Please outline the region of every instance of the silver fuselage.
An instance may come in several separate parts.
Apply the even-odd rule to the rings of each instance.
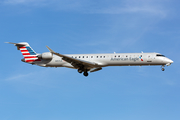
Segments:
[[[165,65],[170,66],[173,62],[173,61],[163,55],[162,55],[158,53],[123,53],[103,54],[68,54],[66,55],[58,53],[53,51],[50,47],[46,46],[47,48],[50,52],[45,52],[41,54],[37,54],[30,46],[27,42],[23,42],[17,43],[8,42],[6,43],[12,44],[16,46],[18,50],[20,50],[24,58],[23,57],[22,61],[27,63],[44,67],[66,67],[70,68],[77,69],[79,73],[83,73],[83,75],[87,77],[88,76],[88,72],[95,72],[103,69],[102,68],[102,67],[113,66],[142,66],[161,65],[162,67],[162,71],[166,70],[164,69]]]
[[[141,66],[158,65],[169,65],[174,62],[168,58],[164,56],[158,56],[156,55],[160,53],[115,53],[111,54],[67,54],[65,55],[79,60],[86,61],[97,64],[97,67],[116,66]],[[62,59],[61,57],[54,55],[53,54],[53,59],[49,60],[44,60],[35,62],[34,64],[45,67],[63,67],[74,68],[71,64],[63,60]]]

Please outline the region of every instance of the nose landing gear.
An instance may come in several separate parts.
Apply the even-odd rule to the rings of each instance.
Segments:
[[[165,67],[164,69],[165,66],[163,64],[161,70],[164,71],[165,71]]]

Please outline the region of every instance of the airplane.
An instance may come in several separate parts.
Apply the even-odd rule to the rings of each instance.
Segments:
[[[88,72],[95,72],[100,70],[104,67],[113,66],[150,66],[161,65],[162,71],[165,71],[164,67],[166,66],[170,66],[173,62],[172,60],[159,53],[142,53],[144,52],[138,53],[115,53],[107,54],[109,53],[101,54],[68,54],[66,55],[55,52],[50,48],[46,46],[50,52],[45,52],[41,54],[37,54],[30,46],[27,42],[14,43],[10,42],[6,42],[6,43],[13,44],[17,47],[17,49],[21,51],[21,52],[24,57],[21,61],[27,63],[44,67],[64,67],[76,69],[79,73],[83,73],[84,76],[88,76]]]

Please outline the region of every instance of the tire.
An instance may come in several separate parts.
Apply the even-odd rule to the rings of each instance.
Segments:
[[[88,76],[88,72],[84,72],[83,75],[87,77]]]
[[[83,72],[83,70],[79,69],[78,68],[78,72],[81,73]]]

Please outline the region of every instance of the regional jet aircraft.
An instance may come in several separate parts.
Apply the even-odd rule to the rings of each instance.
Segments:
[[[164,67],[166,66],[170,66],[173,62],[172,60],[159,53],[126,53],[100,54],[71,54],[65,55],[55,52],[50,48],[46,46],[50,52],[46,52],[41,54],[37,54],[29,45],[27,42],[15,43],[8,42],[6,43],[13,44],[21,51],[21,52],[24,57],[22,60],[23,62],[27,63],[44,67],[66,67],[76,69],[79,73],[83,73],[84,76],[88,76],[88,72],[93,72],[98,71],[102,69],[102,67],[113,66],[142,66],[161,65],[162,67],[162,71],[165,71]]]

